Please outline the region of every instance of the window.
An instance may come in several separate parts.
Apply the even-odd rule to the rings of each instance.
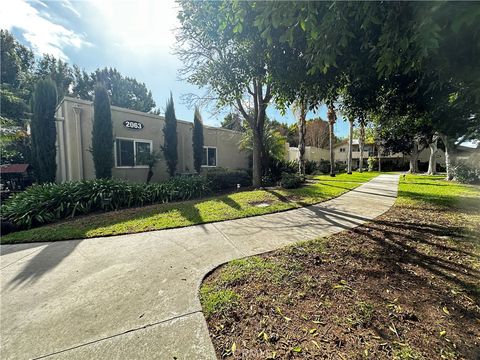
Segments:
[[[340,152],[346,152],[346,148],[340,148]]]
[[[145,166],[144,161],[142,164],[142,155],[145,154],[151,153],[152,146],[152,142],[148,140],[144,140],[124,139],[117,138],[115,143],[116,151],[115,150],[116,158],[116,167],[128,167]]]
[[[217,163],[217,149],[218,148],[205,146],[203,150],[203,153],[202,166],[207,167],[215,167]]]

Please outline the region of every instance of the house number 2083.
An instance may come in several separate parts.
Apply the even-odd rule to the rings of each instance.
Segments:
[[[141,122],[133,121],[128,121],[128,120],[123,122],[123,126],[126,128],[134,130],[140,130],[144,128],[144,126]]]

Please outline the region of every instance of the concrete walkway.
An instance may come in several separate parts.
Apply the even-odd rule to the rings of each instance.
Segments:
[[[184,228],[95,239],[1,246],[0,268],[1,282],[1,359],[52,358],[83,359],[215,359],[215,354],[197,296],[198,288],[204,275],[213,268],[227,261],[268,251],[299,241],[328,235],[357,226],[382,214],[392,206],[397,195],[398,175],[381,175],[369,182],[335,199],[313,206],[280,213]]]

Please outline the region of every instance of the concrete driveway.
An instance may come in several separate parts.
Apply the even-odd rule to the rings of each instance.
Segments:
[[[227,261],[268,251],[299,241],[328,235],[357,226],[382,214],[392,206],[397,195],[398,175],[380,175],[369,182],[335,199],[316,205],[280,213],[184,228],[102,238],[45,243],[2,245],[0,249],[1,299],[1,346],[0,355],[2,359],[55,358],[79,359],[215,359],[215,354],[197,296],[198,288],[204,275],[213,268]]]

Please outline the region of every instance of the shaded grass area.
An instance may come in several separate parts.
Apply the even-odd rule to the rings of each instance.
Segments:
[[[1,238],[1,244],[42,241],[49,241],[85,238],[134,233],[192,225],[252,216],[276,212],[313,204],[330,199],[356,187],[378,175],[375,171],[366,173],[344,174],[337,175],[334,179],[328,176],[318,176],[312,177],[307,185],[297,189],[281,189],[244,191],[231,194],[197,200],[178,203],[161,204],[121,210],[113,212],[93,214],[24,231],[15,232]]]
[[[230,291],[236,298],[220,311],[204,311],[218,357],[258,359],[320,358],[325,359],[475,359],[480,353],[480,237],[480,188],[447,182],[438,177],[408,175],[400,181],[398,202],[388,212],[366,225],[325,238],[299,243],[275,252],[226,264],[215,271],[204,282],[201,290],[207,289],[212,298],[216,292]]]

